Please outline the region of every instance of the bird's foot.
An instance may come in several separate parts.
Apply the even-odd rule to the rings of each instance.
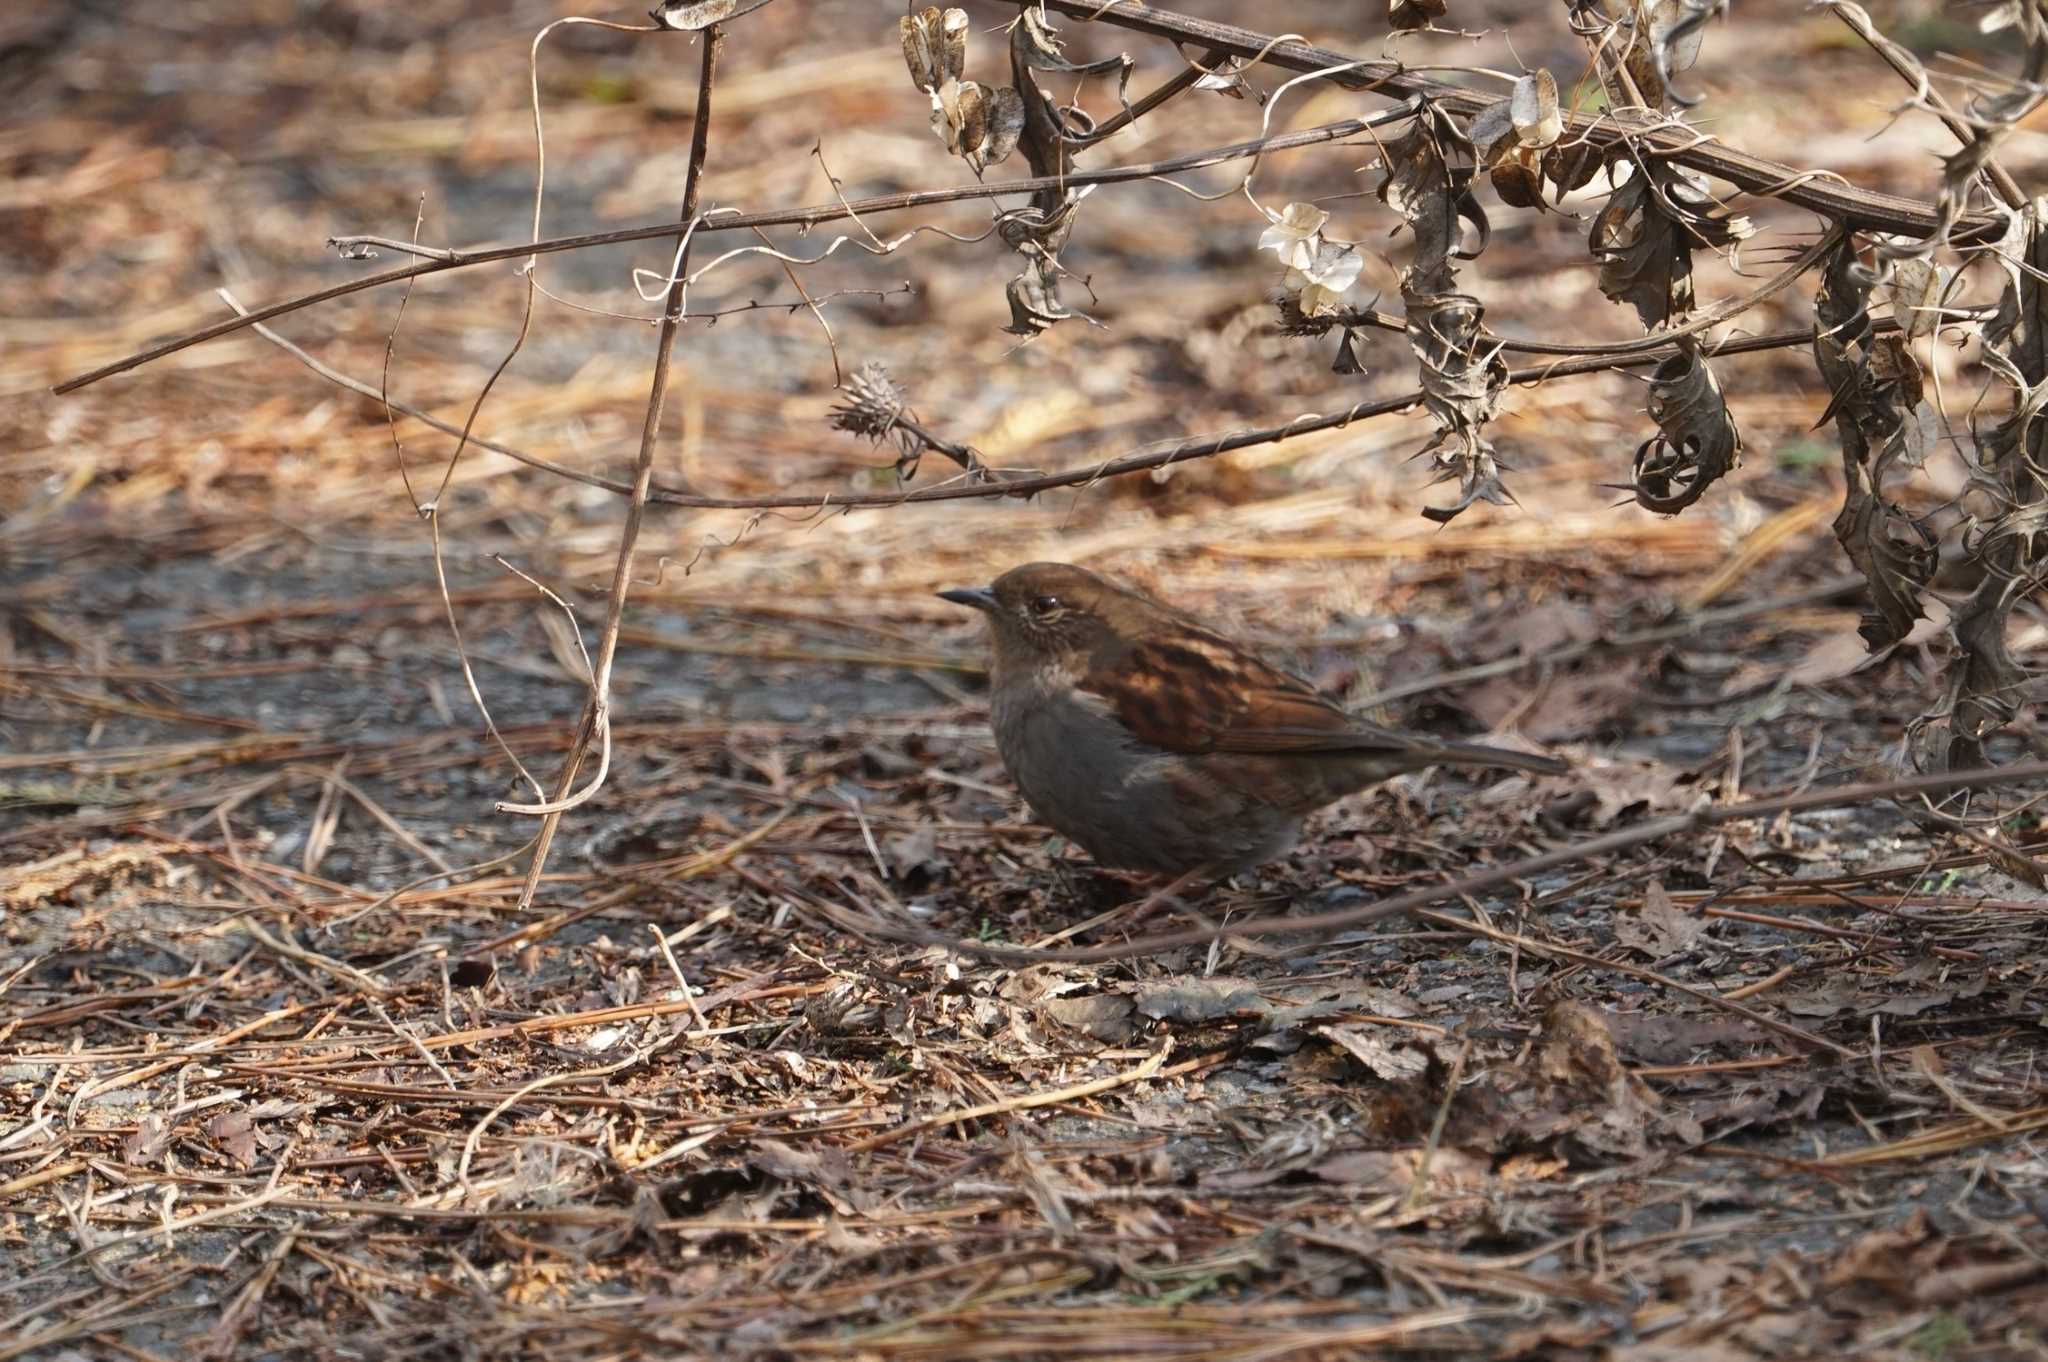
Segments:
[[[1213,872],[1209,866],[1199,866],[1180,875],[1140,900],[1123,903],[1032,943],[1035,948],[1046,948],[1096,928],[1116,923],[1128,928],[1137,926],[1164,904],[1173,903],[1188,911],[1187,905],[1179,900],[1178,895],[1191,885],[1211,876]]]

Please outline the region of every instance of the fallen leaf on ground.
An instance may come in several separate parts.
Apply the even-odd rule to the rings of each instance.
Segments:
[[[1643,905],[1635,914],[1618,914],[1614,920],[1615,937],[1623,944],[1641,951],[1654,960],[1691,949],[1701,939],[1711,920],[1690,914],[1674,904],[1661,882],[1651,881],[1646,888]]]

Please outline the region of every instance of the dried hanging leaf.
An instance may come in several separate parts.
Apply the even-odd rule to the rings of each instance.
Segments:
[[[1054,30],[1040,9],[1026,7],[1009,27],[1012,85],[984,92],[980,135],[961,152],[978,173],[1021,149],[1034,175],[1052,179],[1072,170],[1075,153],[1064,111],[1038,84],[1037,71],[1084,75],[1119,70],[1118,96],[1128,110],[1127,87],[1134,64],[1127,54],[1086,65],[1066,62]],[[1033,194],[1029,207],[1004,213],[998,221],[1000,236],[1011,249],[1027,258],[1024,269],[1010,281],[1005,292],[1012,312],[1011,333],[1033,335],[1077,314],[1060,301],[1058,253],[1071,233],[1075,209],[1089,189],[1043,190]],[[1093,126],[1077,111],[1076,137]]]
[[[1127,52],[1088,63],[1075,63],[1065,60],[1062,43],[1042,8],[1033,6],[1024,10],[1011,29],[1022,41],[1013,46],[1013,52],[1021,53],[1023,61],[1031,69],[1074,75],[1092,75],[1118,71],[1120,75],[1118,93],[1120,101],[1128,108],[1127,87],[1136,62]]]
[[[663,0],[649,15],[659,24],[674,31],[698,31],[731,17],[739,7],[739,0]]]
[[[986,136],[975,156],[977,170],[1003,162],[1016,150],[1025,124],[1024,102],[1016,89],[1005,86],[995,89],[990,96]]]
[[[1512,123],[1521,145],[1531,149],[1543,149],[1554,145],[1562,135],[1563,125],[1555,79],[1546,68],[1518,78],[1510,99]]]
[[[1902,640],[1921,616],[1920,595],[1939,564],[1934,534],[1881,495],[1886,474],[1893,465],[1916,466],[1925,455],[1926,426],[1920,416],[1921,382],[1913,355],[1896,336],[1876,337],[1866,307],[1872,277],[1859,266],[1853,246],[1846,242],[1828,259],[1816,300],[1815,360],[1832,398],[1822,421],[1834,420],[1842,446],[1846,487],[1843,507],[1833,525],[1838,542],[1868,583],[1873,610],[1864,615],[1859,632],[1873,652]]]
[[[1908,341],[1923,339],[1935,332],[1940,322],[1939,306],[1943,290],[1950,276],[1949,272],[1925,259],[1909,258],[1896,261],[1891,268],[1889,286],[1893,317],[1900,324]]]
[[[1677,343],[1677,353],[1656,366],[1649,385],[1648,413],[1659,426],[1659,434],[1637,447],[1632,483],[1638,504],[1654,512],[1673,515],[1696,502],[1709,485],[1739,465],[1742,441],[1715,377],[1702,356],[1696,336],[1682,336]]]
[[[1407,220],[1415,238],[1414,258],[1404,276],[1404,290],[1427,295],[1452,292],[1454,285],[1453,257],[1471,259],[1482,253],[1490,237],[1490,223],[1469,190],[1477,155],[1474,144],[1445,113],[1432,104],[1423,105],[1406,133],[1385,145],[1385,176],[1377,192],[1381,200]],[[1472,222],[1478,235],[1478,244],[1469,252],[1459,251],[1460,223]]]
[[[1481,339],[1482,304],[1468,295],[1446,294],[1426,298],[1403,290],[1408,315],[1406,331],[1419,362],[1425,408],[1437,424],[1437,434],[1420,452],[1432,455],[1436,475],[1431,482],[1458,480],[1461,495],[1451,507],[1424,507],[1422,515],[1442,525],[1478,501],[1512,505],[1513,499],[1500,479],[1496,456],[1481,432],[1494,413],[1509,372],[1498,347]]]
[[[1728,247],[1754,233],[1748,218],[1720,213],[1701,179],[1681,167],[1662,161],[1636,162],[1633,176],[1614,192],[1594,220],[1589,237],[1589,249],[1601,262],[1600,287],[1608,298],[1633,304],[1646,327],[1653,329],[1695,306],[1690,261],[1695,246]]]
[[[1488,177],[1497,195],[1509,206],[1542,210],[1547,207],[1542,198],[1543,173],[1541,155],[1503,141],[1504,153],[1488,162]]]
[[[1572,29],[1586,39],[1597,55],[1601,81],[1611,103],[1617,107],[1643,107],[1662,112],[1668,102],[1687,107],[1698,101],[1670,89],[1672,73],[1690,68],[1697,59],[1707,22],[1725,8],[1725,0],[1572,0]]]
[[[1503,99],[1472,118],[1467,134],[1498,196],[1511,207],[1544,209],[1541,199],[1543,152],[1524,146],[1517,124],[1512,101]]]
[[[1087,186],[1059,201],[1049,214],[1034,206],[1007,210],[997,220],[998,235],[1011,250],[1035,258],[1054,258],[1063,247],[1073,228],[1077,206],[1092,190],[1094,186]]]
[[[1038,262],[1028,266],[1010,281],[1005,293],[1011,309],[1012,323],[1006,330],[1013,334],[1034,336],[1075,314],[1061,302],[1057,290],[1057,274],[1048,262]]]
[[[1478,151],[1482,161],[1491,155],[1496,144],[1503,138],[1512,134],[1515,128],[1512,99],[1502,99],[1488,106],[1472,117],[1467,126],[1466,137]]]
[[[1979,439],[1974,482],[1992,492],[2003,509],[1970,548],[1986,569],[1982,584],[1953,612],[1951,628],[1960,652],[1948,678],[1945,708],[1950,739],[1944,757],[1948,770],[1984,764],[1984,739],[2011,721],[2021,701],[2031,698],[2029,679],[2010,651],[2007,626],[2014,604],[2032,592],[2048,569],[2048,427],[2042,412],[2048,400],[2048,207],[2037,198],[2021,215],[2021,259],[2001,262],[2008,278],[1995,319],[1985,325],[1982,364],[2011,390],[2010,411]]]
[[[1561,202],[1565,195],[1584,187],[1600,173],[1606,164],[1606,150],[1586,138],[1570,142],[1560,143],[1544,153],[1541,162],[1542,177],[1553,186],[1555,200]]]
[[[977,82],[949,79],[931,93],[931,127],[950,153],[970,157],[988,139],[987,90]]]
[[[1666,99],[1682,109],[1700,103],[1698,98],[1682,94],[1671,87],[1674,73],[1688,70],[1696,63],[1703,43],[1705,26],[1712,19],[1726,12],[1727,0],[1661,0],[1652,10],[1649,28],[1649,56]]]
[[[1481,335],[1482,305],[1474,297],[1456,292],[1453,257],[1472,258],[1485,248],[1490,232],[1485,215],[1469,192],[1476,156],[1474,144],[1443,111],[1425,103],[1404,135],[1387,145],[1379,197],[1408,221],[1415,239],[1414,257],[1401,278],[1408,338],[1418,360],[1425,406],[1438,427],[1435,437],[1420,452],[1432,455],[1436,483],[1454,479],[1460,483],[1460,498],[1449,508],[1424,507],[1423,515],[1444,524],[1478,500],[1511,504],[1493,451],[1483,436],[1509,372],[1498,348]],[[1471,253],[1458,251],[1461,222],[1474,222],[1479,240]]]
[[[1448,0],[1389,0],[1389,22],[1394,31],[1410,31],[1427,28],[1447,14]]]
[[[933,91],[950,81],[958,81],[965,75],[966,43],[970,22],[965,12],[958,8],[941,9],[929,6],[920,12],[902,17],[899,22],[902,49],[913,84],[921,90]]]

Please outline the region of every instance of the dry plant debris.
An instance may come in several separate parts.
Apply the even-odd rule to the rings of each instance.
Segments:
[[[0,1357],[1155,1358],[2003,1359],[2048,1356],[2043,819],[2029,782],[1948,801],[1796,807],[1624,846],[1628,828],[1891,774],[2024,763],[2036,747],[2043,298],[2042,7],[1786,9],[1660,0],[1560,4],[1239,5],[1224,22],[1101,0],[948,8],[686,2],[552,31],[528,80],[534,31],[467,0],[337,1],[232,25],[208,7],[29,6],[0,19],[0,62],[23,107],[0,151]],[[1039,556],[1120,569],[1231,622],[1354,703],[1399,721],[1520,734],[1570,751],[1574,777],[1481,784],[1423,775],[1321,815],[1297,857],[1194,907],[1221,936],[1119,959],[1006,966],[890,937],[896,927],[1003,947],[1121,946],[1075,926],[1134,896],[1022,821],[987,739],[976,638],[928,593]],[[1402,917],[1309,935],[1251,931],[1251,919],[1342,913],[1492,870],[1503,883]],[[60,400],[50,385],[219,322],[228,334]],[[534,244],[532,88],[548,140],[545,226],[614,238],[573,251]],[[546,802],[580,792],[544,861],[500,802]],[[209,292],[221,282],[251,311],[332,284],[338,296],[245,330]],[[647,338],[666,314],[674,367],[650,424]],[[1511,866],[1607,838],[1610,851],[1526,876]],[[353,238],[376,262],[314,261],[325,231]],[[400,255],[411,292],[353,290]],[[561,776],[580,714],[594,714],[579,778]]]

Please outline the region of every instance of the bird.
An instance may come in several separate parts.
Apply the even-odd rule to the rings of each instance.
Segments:
[[[1275,666],[1195,617],[1096,572],[1064,562],[1032,562],[1007,570],[986,587],[941,590],[938,597],[984,614],[992,642],[990,721],[1000,756],[1036,817],[1107,869],[1222,880],[1289,853],[1298,841],[1307,814],[1395,775],[1435,765],[1461,765],[1560,774],[1570,769],[1551,757],[1397,732],[1357,717],[1307,681]]]

